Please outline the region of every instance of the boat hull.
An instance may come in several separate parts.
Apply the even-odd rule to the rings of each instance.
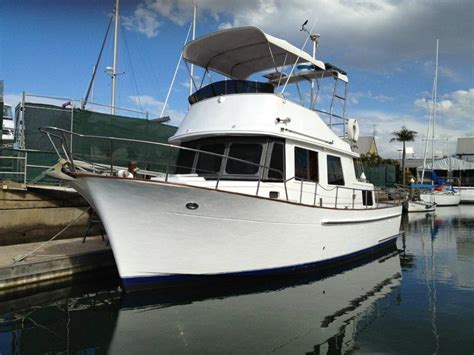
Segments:
[[[322,208],[234,193],[190,186],[157,182],[87,176],[77,178],[71,183],[95,208],[103,223],[110,241],[119,272],[126,289],[142,288],[148,284],[181,281],[202,277],[259,275],[318,266],[350,258],[394,242],[399,232],[401,216],[401,206],[374,209],[352,210]]]
[[[474,187],[458,187],[459,192],[460,190],[461,198],[460,203],[474,204]]]
[[[436,204],[434,203],[427,202],[421,201],[407,201],[406,208],[407,212],[411,213],[420,212],[434,212],[436,208]]]
[[[435,192],[433,193],[425,194],[421,194],[420,197],[421,200],[427,203],[435,203],[437,207],[444,206],[455,206],[460,204],[461,196],[459,192],[454,193],[450,192]]]

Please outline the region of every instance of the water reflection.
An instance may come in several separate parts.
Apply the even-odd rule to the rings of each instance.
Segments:
[[[397,313],[391,312],[375,325],[358,336],[357,343],[361,352],[406,353],[430,354],[437,353],[471,353],[474,348],[474,339],[471,332],[474,327],[474,241],[474,206],[462,206],[438,208],[435,214],[410,214],[403,224],[406,234],[400,244],[405,246],[401,256],[403,280],[401,287],[402,302]],[[380,334],[384,334],[384,338],[380,339]]]
[[[50,297],[57,297],[58,301],[21,310],[12,301],[0,321],[0,353],[41,353],[82,351],[88,353],[157,353],[269,353],[343,353],[354,348],[356,336],[400,301],[399,287],[401,280],[400,260],[397,252],[393,250],[359,261],[353,268],[325,274],[306,274],[286,278],[262,279],[258,281],[224,285],[209,284],[204,287],[191,289],[187,288],[171,291],[122,295],[115,288],[74,296],[67,289]]]

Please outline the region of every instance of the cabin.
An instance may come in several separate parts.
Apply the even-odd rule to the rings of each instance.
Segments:
[[[346,208],[374,206],[373,185],[360,180],[356,177],[353,160],[359,156],[356,150],[354,131],[358,125],[349,126],[349,121],[345,116],[345,96],[347,89],[348,77],[344,71],[331,64],[320,61],[285,41],[271,36],[254,27],[244,27],[210,34],[192,42],[184,48],[183,56],[186,61],[204,69],[203,78],[217,72],[223,79],[206,85],[194,83],[196,92],[189,96],[190,109],[175,135],[170,138],[169,142],[183,147],[178,154],[175,180],[182,183],[190,182],[207,186],[213,182],[224,190],[248,193],[257,186],[257,196],[284,199],[305,204]],[[316,106],[320,81],[327,78],[335,85],[333,101],[329,111],[321,110]],[[311,84],[310,104],[306,105],[292,101],[284,92],[287,85],[296,85],[298,89],[305,83]],[[337,100],[344,106],[342,114],[336,114],[334,108]],[[337,85],[342,88],[343,94],[339,94]],[[326,115],[326,122],[320,115]]]

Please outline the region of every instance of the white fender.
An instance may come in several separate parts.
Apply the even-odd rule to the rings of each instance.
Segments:
[[[359,133],[360,133],[358,121],[354,119],[349,119],[347,125],[348,135],[349,139],[355,142],[357,142],[359,138]]]

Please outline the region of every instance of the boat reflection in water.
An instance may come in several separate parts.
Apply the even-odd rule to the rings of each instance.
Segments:
[[[125,298],[117,320],[117,324],[110,349],[112,353],[139,353],[158,348],[161,353],[239,353],[243,354],[277,352],[305,353],[309,351],[319,353],[345,352],[353,347],[355,335],[372,320],[382,314],[381,310],[398,302],[401,271],[398,253],[393,250],[389,253],[345,271],[330,275],[306,275],[295,281],[294,276],[286,282],[280,278],[276,281],[263,280],[243,288],[241,284],[226,288],[202,288],[200,292],[175,291],[168,295],[148,293],[147,296],[131,294]]]
[[[355,337],[386,310],[399,302],[401,276],[400,261],[397,249],[392,248],[350,265],[352,269],[344,269],[274,278],[263,278],[258,281],[247,282],[239,281],[232,284],[207,284],[202,287],[185,288],[128,294],[120,294],[114,286],[111,290],[83,293],[78,297],[73,297],[65,291],[56,295],[58,301],[52,304],[53,296],[49,297],[49,304],[26,309],[24,300],[21,305],[16,300],[0,310],[1,335],[10,336],[8,341],[3,337],[1,344],[11,344],[11,353],[40,353],[82,351],[97,353],[127,354],[136,353],[265,353],[269,352],[292,353],[334,353],[342,353],[355,347]]]

